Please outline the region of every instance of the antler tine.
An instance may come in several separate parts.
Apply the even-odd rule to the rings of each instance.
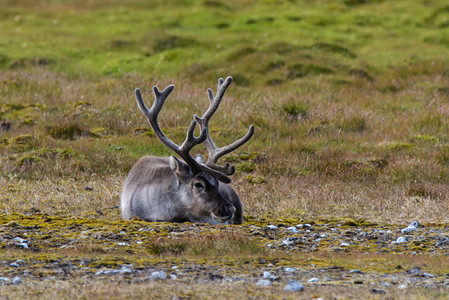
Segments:
[[[210,102],[210,104],[208,108],[201,118],[194,114],[194,118],[199,125],[201,129],[207,128],[207,137],[205,141],[205,146],[209,153],[208,159],[206,165],[213,169],[221,172],[227,175],[232,175],[235,171],[235,167],[227,163],[223,166],[216,165],[216,163],[220,157],[237,149],[249,140],[254,133],[254,126],[251,125],[248,132],[243,137],[229,145],[221,148],[217,147],[210,136],[210,134],[208,126],[210,118],[214,115],[220,104],[226,90],[232,82],[232,77],[228,76],[224,81],[221,77],[218,81],[217,92],[215,98],[211,89],[208,89],[208,95]]]
[[[186,135],[186,138],[182,145],[180,146],[171,141],[162,131],[158,123],[158,116],[166,99],[173,90],[175,85],[170,85],[161,92],[159,90],[156,86],[153,87],[153,91],[155,96],[155,101],[150,109],[147,108],[142,98],[140,90],[136,89],[135,93],[137,102],[139,108],[147,117],[153,130],[158,138],[161,142],[180,156],[188,165],[197,170],[203,169],[201,165],[189,154],[190,150],[197,145],[205,141],[207,137],[207,129],[205,128],[201,130],[201,134],[198,138],[194,136],[194,133],[196,125],[196,121],[192,121]],[[226,177],[223,180],[230,182],[230,179]]]

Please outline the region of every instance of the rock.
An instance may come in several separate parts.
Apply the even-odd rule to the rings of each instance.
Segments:
[[[8,265],[11,267],[20,267],[20,266],[17,262],[13,262]]]
[[[420,267],[413,267],[407,272],[410,274],[417,275],[415,274],[420,274],[422,272]]]
[[[177,279],[177,276],[174,274],[170,274],[170,279],[175,280]]]
[[[271,273],[267,271],[266,271],[262,273],[263,277],[263,278],[267,279],[274,280],[278,279],[278,277],[271,275]]]
[[[318,282],[319,280],[319,279],[314,277],[312,278],[311,278],[306,282],[311,283]]]
[[[15,245],[21,246],[26,249],[28,249],[28,247],[29,249],[28,244],[24,243],[18,243]]]
[[[22,278],[18,276],[15,276],[12,281],[13,284],[21,284],[22,282]]]
[[[406,284],[402,284],[398,286],[398,289],[406,289],[407,287],[407,285]]]
[[[386,294],[386,292],[384,290],[380,289],[373,288],[371,291],[372,293],[379,294]]]
[[[286,228],[286,230],[294,233],[299,233],[300,231],[294,226]]]
[[[290,267],[288,267],[284,268],[284,271],[287,272],[295,272],[296,270],[295,269]]]
[[[351,245],[350,244],[345,242],[342,243],[338,246],[342,247],[346,247]]]
[[[130,244],[129,243],[121,242],[117,244],[119,245],[117,246],[129,246]]]
[[[406,233],[411,232],[417,230],[418,226],[419,226],[419,222],[417,221],[413,221],[412,223],[408,225],[408,227],[402,229],[401,232],[402,233]]]
[[[272,282],[270,280],[266,279],[261,279],[255,284],[258,286],[271,286],[272,284]]]
[[[428,273],[426,272],[421,275],[424,277],[432,278],[436,276],[435,275],[430,273]]]
[[[133,270],[128,267],[124,266],[118,271],[122,274],[126,274],[133,273]]]
[[[27,243],[27,241],[19,237],[16,237],[11,240],[17,243]]]
[[[304,291],[304,286],[296,281],[292,280],[285,286],[284,291],[295,292],[300,291]]]
[[[393,244],[405,243],[407,241],[405,237],[402,236],[400,237],[395,241],[391,242]]]
[[[294,242],[294,240],[290,238],[287,238],[283,240],[282,243],[287,246],[292,245]]]
[[[163,280],[167,279],[167,274],[163,271],[156,271],[152,273],[151,272],[150,279],[159,280]]]
[[[278,229],[278,227],[274,225],[269,225],[265,227],[268,229],[273,230]]]
[[[11,279],[10,278],[6,277],[0,277],[0,282],[7,282]]]
[[[102,269],[104,270],[100,270],[95,273],[95,276],[104,275],[110,275],[114,274],[121,273],[121,270],[115,269]]]
[[[362,271],[358,269],[352,269],[354,270],[350,270],[349,273],[358,274],[362,274]]]

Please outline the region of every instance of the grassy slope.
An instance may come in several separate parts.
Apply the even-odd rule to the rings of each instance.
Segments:
[[[235,162],[239,171],[234,180],[250,216],[259,214],[319,216],[345,215],[375,219],[406,220],[418,218],[428,221],[444,220],[447,193],[449,151],[447,136],[448,89],[447,38],[448,8],[441,2],[375,1],[368,3],[324,1],[310,3],[283,1],[190,1],[162,3],[109,1],[93,4],[88,1],[37,1],[25,6],[24,2],[14,1],[2,3],[0,59],[3,69],[1,76],[1,120],[12,122],[12,130],[2,134],[2,180],[8,188],[3,193],[8,201],[1,204],[5,211],[43,210],[48,213],[56,213],[39,195],[34,203],[10,196],[17,179],[41,179],[27,182],[32,194],[40,195],[41,183],[50,184],[56,178],[63,178],[60,184],[70,190],[71,180],[95,181],[119,172],[121,181],[136,159],[144,154],[165,155],[171,154],[153,136],[133,102],[132,90],[141,86],[147,99],[151,98],[149,87],[153,84],[164,85],[175,82],[177,89],[164,109],[161,123],[170,136],[180,141],[193,113],[200,113],[207,103],[205,89],[212,86],[218,76],[232,75],[236,79],[213,123],[215,138],[220,144],[234,140],[251,124],[256,124],[256,136],[243,151],[254,152],[252,156],[231,156],[228,160]],[[97,191],[100,196],[94,207],[118,202],[120,184]],[[72,208],[67,213],[83,216],[92,215],[92,211]]]

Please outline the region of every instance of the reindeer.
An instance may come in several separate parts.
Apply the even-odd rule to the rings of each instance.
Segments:
[[[228,163],[219,166],[217,162],[220,157],[235,150],[247,142],[252,136],[254,132],[253,124],[244,136],[231,144],[219,149],[210,137],[209,127],[209,121],[218,108],[226,90],[232,82],[232,77],[228,76],[225,80],[219,79],[215,97],[212,90],[208,88],[208,96],[211,104],[201,118],[195,114],[188,130],[185,140],[180,147],[165,136],[158,123],[158,116],[166,99],[174,89],[174,85],[170,85],[161,92],[156,86],[152,87],[156,99],[149,110],[145,105],[139,89],[134,90],[139,109],[146,115],[155,134],[162,143],[177,154],[181,159],[174,156],[166,157],[147,156],[140,158],[130,171],[125,181],[121,198],[121,209],[123,219],[131,219],[137,217],[149,221],[188,222],[204,222],[214,224],[239,224],[243,223],[242,212],[242,205],[237,194],[230,184],[231,180],[228,176],[232,175],[236,168]],[[192,158],[190,151],[196,146],[204,142],[208,153],[207,162],[201,154]],[[197,137],[193,136],[197,123],[201,134]]]

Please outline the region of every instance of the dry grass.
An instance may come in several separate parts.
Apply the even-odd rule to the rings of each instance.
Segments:
[[[197,299],[308,299],[318,298],[331,299],[385,299],[385,295],[375,295],[371,290],[364,287],[357,288],[342,286],[313,286],[308,288],[303,292],[285,292],[282,287],[275,284],[271,287],[260,287],[253,285],[233,283],[218,283],[186,284],[159,282],[146,282],[130,284],[126,283],[104,282],[92,282],[88,280],[65,281],[59,280],[54,280],[47,282],[33,282],[18,286],[8,286],[3,288],[0,296],[14,295],[12,299],[98,299],[147,299],[156,294],[158,299],[188,299],[192,298]],[[446,295],[446,290],[431,290],[420,288],[403,290],[395,289],[386,289],[388,293],[388,299],[432,299]],[[47,288],[51,284],[52,288]]]
[[[382,89],[392,83],[390,79],[378,80],[375,84],[335,87],[317,78],[311,80],[307,89],[281,90],[267,87],[254,94],[246,88],[231,87],[212,123],[212,135],[219,145],[230,142],[242,135],[249,124],[256,124],[256,135],[250,143],[228,159],[237,164],[239,172],[234,178],[234,184],[242,198],[246,215],[302,216],[306,218],[326,218],[332,216],[345,216],[404,223],[416,218],[423,222],[443,222],[447,220],[445,212],[449,191],[446,187],[449,177],[448,150],[447,95],[437,88],[449,85],[449,78],[437,75],[414,75],[400,79],[400,92]],[[119,213],[110,208],[119,203],[121,185],[127,172],[138,157],[145,155],[171,155],[151,133],[147,122],[134,105],[132,91],[139,86],[148,104],[152,102],[150,87],[155,82],[160,88],[175,82],[176,88],[161,113],[160,123],[167,134],[178,143],[184,139],[185,131],[194,113],[200,114],[207,104],[205,88],[215,83],[191,84],[185,81],[169,80],[160,81],[131,74],[123,78],[73,79],[38,68],[2,73],[3,90],[2,119],[12,122],[11,130],[2,134],[0,142],[2,183],[2,210],[10,212],[26,212],[39,211],[50,214],[119,218]],[[320,90],[310,87],[320,84]],[[245,157],[244,152],[254,153]]]

